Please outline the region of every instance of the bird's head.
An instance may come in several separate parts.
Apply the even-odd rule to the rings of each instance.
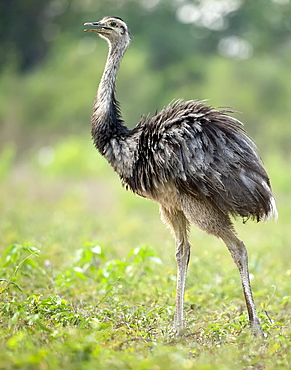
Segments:
[[[84,26],[93,26],[97,28],[91,29],[86,29],[83,31],[90,32],[95,32],[99,34],[99,36],[105,39],[111,43],[123,43],[128,45],[131,39],[130,33],[126,24],[121,18],[117,17],[105,17],[98,22],[85,23]]]

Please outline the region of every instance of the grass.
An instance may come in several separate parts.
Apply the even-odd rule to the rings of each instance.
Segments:
[[[224,245],[218,240],[194,228],[191,234],[193,247],[188,276],[185,301],[187,320],[187,329],[182,337],[174,338],[172,330],[175,296],[176,273],[173,239],[160,221],[157,206],[122,189],[117,177],[91,146],[89,140],[69,138],[64,142],[29,153],[15,165],[12,145],[2,151],[0,158],[1,193],[0,198],[1,224],[0,299],[0,318],[1,334],[0,369],[204,369],[288,369],[291,365],[290,336],[291,297],[290,278],[291,272],[290,225],[291,220],[288,164],[275,155],[268,159],[266,165],[272,178],[280,215],[277,223],[260,224],[235,222],[240,237],[248,246],[253,289],[256,303],[266,336],[264,340],[253,338],[249,333],[247,316],[237,270]]]

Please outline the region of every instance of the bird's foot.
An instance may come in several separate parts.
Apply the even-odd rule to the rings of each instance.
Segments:
[[[251,331],[254,336],[258,338],[265,338],[265,335],[263,331],[259,322],[253,322],[255,323],[250,323]]]
[[[185,328],[183,322],[181,323],[174,323],[173,329],[173,333],[175,337],[179,337],[183,335],[185,332]]]

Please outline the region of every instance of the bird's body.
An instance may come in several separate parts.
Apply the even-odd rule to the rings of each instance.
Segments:
[[[120,137],[116,136],[111,139],[104,149],[104,155],[116,170],[125,186],[140,195],[162,203],[163,194],[167,195],[171,187],[175,189],[170,198],[172,203],[174,198],[179,203],[178,198],[185,194],[192,195],[193,199],[199,198],[208,200],[223,212],[241,216],[247,218],[251,217],[260,220],[270,213],[270,204],[269,179],[259,160],[253,143],[244,131],[240,122],[229,116],[228,112],[215,110],[199,101],[177,101],[152,117],[144,117],[133,130],[125,130]]]
[[[189,225],[193,223],[203,230],[220,238],[224,241],[240,271],[251,327],[256,334],[261,332],[259,321],[252,296],[248,273],[246,248],[243,243],[236,237],[230,215],[252,218],[256,220],[267,219],[272,215],[276,216],[276,209],[270,186],[269,178],[263,167],[253,142],[244,130],[241,123],[230,115],[231,111],[216,110],[202,102],[193,100],[187,101],[178,100],[153,116],[144,116],[133,130],[124,127],[118,104],[115,98],[115,86],[116,74],[121,60],[130,41],[130,37],[126,24],[118,17],[105,17],[99,22],[87,24],[100,27],[93,30],[109,42],[109,53],[94,105],[92,119],[92,136],[96,147],[119,175],[124,185],[135,193],[159,203],[162,219],[172,229],[176,242],[176,258],[178,266],[177,291],[175,326],[178,333],[183,328],[183,301],[187,267],[190,254],[190,244],[188,240]]]

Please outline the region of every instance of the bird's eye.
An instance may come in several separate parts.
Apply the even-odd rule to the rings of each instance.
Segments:
[[[116,25],[116,22],[112,21],[110,24],[110,26],[115,27],[116,27],[117,23]]]

